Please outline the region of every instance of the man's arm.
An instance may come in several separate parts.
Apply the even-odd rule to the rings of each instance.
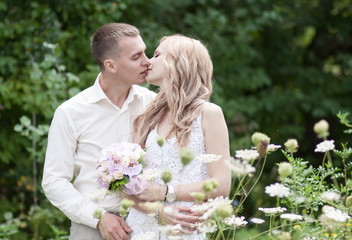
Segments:
[[[97,210],[105,214],[105,210],[99,207],[98,205],[82,195],[71,183],[74,171],[74,156],[77,144],[73,125],[70,119],[61,107],[56,110],[49,132],[48,143],[44,166],[42,185],[44,192],[51,203],[58,208],[71,220],[80,224],[86,225],[93,228],[96,228],[98,223],[98,219],[94,218],[94,214]]]

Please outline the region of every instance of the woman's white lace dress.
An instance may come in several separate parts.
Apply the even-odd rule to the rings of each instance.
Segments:
[[[152,168],[154,167],[160,170],[167,169],[172,172],[172,179],[168,184],[172,185],[187,184],[204,180],[208,178],[207,169],[207,164],[196,158],[184,167],[181,162],[179,156],[179,147],[175,137],[170,139],[164,143],[161,148],[157,143],[158,134],[157,131],[157,127],[150,132],[146,141],[146,154],[144,158]],[[133,230],[132,239],[139,234],[150,232],[156,233],[154,239],[169,239],[165,235],[160,232],[155,218],[149,216],[133,208],[132,208],[127,218],[127,223]],[[193,127],[188,146],[187,147],[193,151],[195,155],[205,153],[205,149],[204,136],[201,125],[201,114],[193,123]],[[183,235],[180,239],[189,240],[202,240],[206,239],[205,234],[195,234],[189,235]],[[194,202],[175,202],[174,204],[185,206],[191,206]],[[157,178],[156,182],[162,185],[162,180]]]

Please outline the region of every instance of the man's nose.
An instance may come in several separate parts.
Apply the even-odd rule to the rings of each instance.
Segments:
[[[150,67],[151,63],[150,59],[146,56],[144,56],[145,59],[143,61],[143,65],[148,67],[149,65]]]

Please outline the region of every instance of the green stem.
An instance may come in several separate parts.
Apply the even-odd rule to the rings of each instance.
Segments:
[[[232,238],[232,240],[235,240],[236,231],[236,227],[233,231]]]
[[[323,159],[322,163],[322,167],[324,167],[327,154],[328,153],[325,153]]]
[[[344,175],[345,185],[347,185],[347,179],[348,179],[347,175],[347,171],[346,158],[346,146],[343,144],[342,143],[343,149],[343,158],[342,156],[343,167]],[[348,196],[349,191],[348,193],[348,188],[346,193]]]
[[[271,235],[273,227],[273,220],[274,216],[272,214],[270,217],[269,228],[268,232],[269,231],[268,233],[271,240],[272,239],[273,239]]]
[[[331,168],[333,168],[333,164],[330,152],[329,150],[326,154],[327,155],[328,161],[331,165]],[[332,180],[337,190],[338,188],[339,190],[339,186],[337,181],[336,178],[332,178]]]
[[[240,208],[243,204],[246,199],[250,193],[252,191],[259,180],[263,172],[267,157],[267,155],[266,155],[263,162],[260,172],[255,182],[250,189],[243,200],[243,201],[240,202],[238,206],[238,209],[240,209]]]

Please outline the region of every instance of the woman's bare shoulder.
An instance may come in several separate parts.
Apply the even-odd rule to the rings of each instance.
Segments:
[[[215,104],[210,102],[205,102],[203,106],[203,118],[209,118],[218,117],[223,115],[222,108],[219,106]]]

